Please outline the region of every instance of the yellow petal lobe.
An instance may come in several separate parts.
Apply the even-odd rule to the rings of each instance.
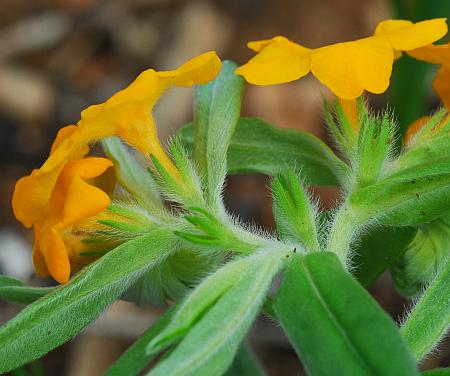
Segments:
[[[358,97],[362,94],[364,90],[377,94],[384,92],[389,85],[389,81],[391,73],[394,56],[392,47],[384,39],[375,37],[364,38],[364,39],[327,46],[313,50],[311,56],[311,70],[313,74],[339,98],[350,100]]]
[[[433,82],[433,88],[443,104],[447,109],[450,109],[450,65],[443,65],[439,70]]]
[[[250,83],[260,85],[270,85],[289,82],[296,80],[308,74],[310,70],[311,62],[311,50],[293,42],[282,36],[278,36],[270,40],[248,43],[255,50],[261,51],[247,63],[235,70],[236,74],[242,75]]]
[[[415,23],[403,20],[388,20],[380,22],[375,31],[375,36],[386,38],[395,50],[407,51],[427,45],[443,37],[447,32],[446,18],[439,18],[437,19],[427,20]]]
[[[430,63],[435,64],[441,64],[441,65],[445,64],[450,65],[450,43],[447,44],[439,45],[432,45],[432,44],[416,49],[409,51],[408,50],[408,54],[416,59]]]
[[[59,283],[66,283],[70,276],[71,269],[69,255],[63,237],[65,230],[76,223],[89,218],[103,211],[111,203],[108,195],[98,188],[86,182],[103,174],[113,163],[107,159],[95,157],[70,161],[66,164],[57,180],[48,203],[46,212],[45,219],[35,226],[36,230],[33,260],[36,269],[40,275],[45,275],[46,271]],[[45,260],[45,268],[42,260]]]

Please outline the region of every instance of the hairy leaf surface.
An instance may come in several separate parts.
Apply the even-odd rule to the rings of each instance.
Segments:
[[[320,140],[309,133],[277,128],[257,118],[240,118],[228,150],[228,173],[232,174],[243,173],[260,173],[273,176],[287,168],[301,171],[302,176],[308,184],[319,185],[339,185],[347,179],[348,166],[336,157],[329,147]],[[193,126],[189,124],[181,130],[181,137],[186,147],[192,150],[193,146],[194,134]]]
[[[412,357],[396,326],[364,289],[346,272],[335,254],[326,252],[313,253],[303,257],[295,255],[288,266],[274,305],[275,311],[284,330],[293,344],[310,375],[336,375],[336,370],[343,375],[376,375],[409,376],[418,374]]]
[[[77,334],[91,322],[131,284],[140,276],[164,257],[166,252],[173,250],[175,244],[171,231],[164,229],[157,229],[147,234],[125,243],[96,261],[68,283],[30,305],[0,329],[0,372],[5,372],[38,358],[51,350],[67,341]]]

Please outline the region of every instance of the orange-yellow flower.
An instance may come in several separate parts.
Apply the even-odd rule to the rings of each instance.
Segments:
[[[76,132],[77,127],[72,124],[61,129],[58,133],[52,146],[50,155],[40,169],[33,170],[31,174],[20,179],[16,184],[12,202],[14,213],[16,217],[24,226],[29,227],[43,219],[53,188],[60,173],[64,167],[70,160],[83,158],[89,151],[88,145],[76,145],[71,137]]]
[[[412,50],[429,44],[439,39],[447,33],[446,18],[441,18],[419,22],[415,24],[409,21],[401,20],[387,20],[379,23],[373,36],[353,41],[330,45],[315,49],[310,49],[290,41],[284,37],[278,36],[271,39],[247,43],[248,47],[258,54],[247,63],[237,69],[236,73],[244,76],[248,82],[259,85],[270,85],[294,81],[306,75],[311,71],[316,78],[325,85],[339,98],[351,100],[361,95],[364,90],[378,94],[384,92],[388,87],[394,59],[399,52]]]
[[[78,123],[78,142],[85,143],[105,137],[114,135],[119,136],[126,142],[146,154],[151,154],[156,157],[163,166],[176,178],[177,171],[159,143],[155,123],[152,116],[152,108],[163,93],[172,86],[190,86],[194,84],[204,84],[215,78],[221,69],[221,63],[215,52],[208,52],[188,61],[176,70],[157,72],[152,69],[147,70],[140,74],[134,82],[124,90],[118,92],[102,104],[91,106],[81,113],[81,119]]]
[[[38,222],[34,223],[35,235],[35,243],[33,253],[33,262],[38,275],[45,276],[49,274],[60,283],[66,283],[70,277],[71,269],[71,258],[76,258],[79,249],[66,246],[66,237],[73,237],[72,228],[76,223],[96,215],[104,210],[110,204],[110,198],[104,191],[86,182],[103,174],[113,164],[109,159],[93,157],[69,161],[63,168],[52,190],[45,212],[44,218]]]
[[[172,86],[190,86],[194,84],[203,84],[215,78],[221,69],[221,61],[214,52],[207,52],[190,60],[175,70],[158,72],[151,69],[142,72],[131,85],[115,94],[104,103],[91,106],[82,112],[78,126],[71,125],[61,129],[56,138],[49,157],[43,166],[17,182],[12,204],[16,218],[29,228],[41,218],[44,212],[53,187],[59,174],[66,163],[71,160],[83,157],[89,152],[88,144],[109,136],[119,136],[126,142],[146,154],[153,154],[168,171],[176,178],[178,173],[170,159],[165,153],[158,139],[155,123],[152,117],[152,108],[161,95]],[[24,201],[21,197],[28,197]]]
[[[439,97],[446,108],[450,110],[450,43],[442,45],[430,45],[417,49],[408,52],[409,55],[419,60],[425,61],[433,64],[437,64],[441,65],[433,82],[433,87],[436,93]]]
[[[81,182],[99,175],[112,163],[105,159],[83,158],[89,151],[89,144],[110,136],[119,136],[124,141],[147,155],[152,153],[174,178],[178,178],[178,172],[158,141],[155,123],[152,117],[152,108],[161,95],[172,86],[190,86],[194,84],[204,84],[216,77],[221,67],[221,63],[215,52],[208,52],[190,60],[175,70],[158,72],[151,69],[145,71],[128,87],[114,95],[102,104],[91,106],[82,112],[81,119],[76,126],[70,125],[60,130],[53,144],[49,157],[40,169],[33,170],[31,174],[20,179],[16,184],[12,204],[15,216],[27,227],[35,226],[36,244],[33,258],[37,272],[43,275],[49,272],[57,280],[62,283],[66,282],[70,274],[70,265],[68,253],[63,251],[64,242],[69,243],[61,233],[76,221],[80,221],[103,210],[109,202],[108,196],[100,190]],[[73,191],[64,191],[71,179],[85,189],[85,202],[89,204],[93,212],[87,211],[82,202],[74,199]],[[98,201],[98,205],[93,205],[88,194]]]

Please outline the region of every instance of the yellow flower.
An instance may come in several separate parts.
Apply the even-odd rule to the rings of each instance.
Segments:
[[[442,45],[430,45],[417,49],[408,52],[409,55],[419,60],[425,61],[433,64],[437,64],[441,65],[433,82],[433,87],[436,93],[439,97],[446,108],[450,110],[450,43]]]
[[[215,52],[208,52],[192,59],[175,70],[159,72],[150,69],[145,71],[128,87],[114,95],[102,104],[91,106],[82,112],[81,119],[76,126],[70,125],[60,130],[52,146],[49,157],[40,169],[33,170],[31,174],[20,179],[16,184],[12,204],[15,216],[27,227],[35,226],[36,245],[33,258],[36,270],[42,275],[47,274],[47,269],[54,278],[62,283],[66,282],[70,273],[67,252],[60,251],[71,241],[60,234],[74,223],[71,219],[82,220],[101,211],[109,201],[106,194],[98,189],[83,183],[83,179],[91,179],[102,173],[112,163],[108,160],[95,158],[82,159],[89,151],[89,144],[110,136],[119,136],[124,141],[147,155],[152,153],[174,178],[178,178],[178,171],[164,151],[157,137],[156,127],[152,115],[152,108],[161,95],[172,86],[190,86],[194,84],[204,84],[216,77],[221,67],[221,63]],[[87,212],[88,207],[83,207],[83,202],[75,200],[74,192],[64,192],[72,178],[83,189],[84,200],[94,212]]]
[[[104,191],[86,182],[103,174],[107,169],[113,165],[111,161],[104,158],[93,157],[70,161],[63,168],[52,190],[45,212],[45,216],[38,222],[34,223],[35,233],[35,244],[33,252],[33,263],[38,274],[42,276],[50,275],[60,283],[66,283],[70,277],[71,269],[71,258],[76,257],[79,248],[73,246],[73,241],[77,239],[72,233],[72,227],[79,222],[94,216],[104,210],[110,204],[110,198]],[[66,244],[72,244],[70,248]]]
[[[15,216],[24,226],[29,227],[43,219],[50,196],[57,179],[60,173],[64,167],[70,160],[82,158],[90,151],[88,145],[76,145],[71,137],[75,132],[77,127],[72,124],[61,129],[58,133],[52,146],[50,156],[40,169],[33,170],[31,174],[20,179],[16,184],[14,194],[12,200],[12,205]]]
[[[278,36],[268,40],[250,42],[247,46],[258,54],[247,63],[237,69],[236,73],[242,75],[250,83],[260,85],[270,85],[294,81],[306,75],[310,72],[333,92],[337,97],[349,100],[354,99],[362,94],[364,90],[378,94],[383,92],[388,88],[394,57],[401,51],[407,51],[430,44],[445,35],[447,31],[446,18],[441,18],[419,22],[415,24],[409,21],[401,20],[387,20],[379,23],[373,36],[353,41],[345,42],[314,49],[310,49],[290,41],[284,37]]]
[[[85,143],[105,137],[114,135],[119,136],[126,142],[146,154],[153,154],[159,161],[175,178],[179,174],[159,143],[155,123],[152,116],[152,108],[163,93],[172,86],[190,86],[194,84],[204,84],[215,78],[221,69],[221,63],[215,52],[208,52],[188,61],[176,70],[159,72],[149,69],[140,74],[130,86],[114,95],[102,104],[91,106],[81,113],[81,119],[78,123],[78,142]]]
[[[177,177],[177,171],[161,146],[157,137],[156,128],[151,112],[153,106],[161,95],[172,85],[183,86],[189,86],[193,84],[203,84],[215,78],[221,67],[221,63],[215,52],[209,52],[192,59],[177,69],[172,71],[158,72],[151,69],[143,72],[130,86],[114,95],[104,103],[91,106],[82,112],[78,126],[71,125],[61,129],[56,138],[51,150],[51,154],[43,166],[17,182],[12,203],[15,217],[27,227],[40,220],[44,212],[53,187],[59,174],[66,163],[71,160],[81,158],[89,152],[88,144],[113,135],[119,136],[126,142],[146,154],[152,153],[168,171]],[[26,201],[20,198],[27,197]]]

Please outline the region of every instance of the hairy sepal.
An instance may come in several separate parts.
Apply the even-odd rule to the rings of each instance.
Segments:
[[[150,175],[146,173],[145,169],[135,158],[118,137],[110,137],[102,140],[103,149],[108,158],[113,161],[117,179],[121,186],[136,200],[147,209],[152,212],[161,210],[162,206],[162,201],[156,184]]]
[[[211,214],[208,210],[198,207],[189,208],[190,213],[183,218],[192,225],[181,231],[174,231],[175,234],[189,243],[210,252],[212,249],[220,251],[240,253],[247,254],[264,245],[268,240],[244,230],[234,219],[223,213],[218,216]]]
[[[272,180],[273,212],[278,232],[281,238],[296,242],[301,242],[307,251],[319,251],[320,249],[316,219],[318,210],[306,191],[306,187],[301,184],[300,179],[292,170],[288,170],[282,173]]]

